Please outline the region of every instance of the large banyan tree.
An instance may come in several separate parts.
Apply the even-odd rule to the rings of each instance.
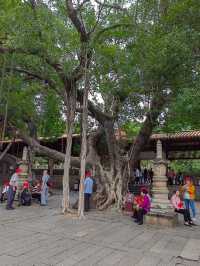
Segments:
[[[175,101],[183,88],[195,88],[198,77],[199,34],[198,30],[199,8],[197,1],[145,1],[141,0],[131,1],[93,1],[52,0],[48,1],[36,0],[12,1],[1,4],[0,31],[1,95],[0,97],[2,121],[6,121],[7,133],[20,136],[31,148],[33,152],[64,162],[63,191],[63,211],[69,211],[69,170],[71,165],[81,166],[81,178],[83,182],[85,166],[88,162],[94,169],[99,182],[97,197],[98,207],[103,209],[114,203],[121,207],[122,197],[127,185],[128,165],[136,166],[142,148],[147,142],[153,130],[167,115],[170,108],[170,103]],[[116,130],[131,121],[137,121],[139,125],[139,130],[127,154],[116,138]],[[67,142],[65,154],[40,145],[36,138],[53,129],[52,136],[67,132]],[[71,156],[72,142],[72,135],[78,122],[81,129],[82,141],[80,158]],[[79,213],[82,214],[80,201]]]

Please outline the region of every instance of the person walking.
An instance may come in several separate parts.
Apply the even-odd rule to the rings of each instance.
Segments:
[[[8,210],[12,210],[14,209],[13,204],[16,192],[18,187],[19,175],[22,171],[22,169],[21,168],[17,168],[15,171],[15,172],[11,177],[9,184],[9,187],[7,195],[7,202],[6,209]]]
[[[42,178],[41,194],[41,206],[46,206],[48,202],[48,181],[50,177],[48,174],[48,171],[46,170],[44,170]]]
[[[93,184],[94,182],[92,178],[91,177],[91,173],[90,171],[86,171],[85,175],[84,186],[84,190],[85,206],[85,211],[89,211],[90,209],[90,199],[93,192]]]

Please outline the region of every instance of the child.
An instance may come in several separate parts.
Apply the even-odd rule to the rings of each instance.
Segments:
[[[28,181],[25,181],[23,184],[23,190],[21,194],[21,204],[25,206],[30,206],[31,204],[31,194],[29,190],[29,185]]]
[[[39,202],[40,204],[41,202],[41,183],[38,179],[37,181],[34,187],[33,186],[31,193],[32,191],[32,197],[33,199],[37,199]]]
[[[5,199],[5,197],[8,191],[9,187],[9,182],[8,181],[4,183],[3,189],[1,195],[0,200],[2,203]]]
[[[133,211],[133,205],[134,195],[130,192],[128,191],[125,197],[124,202],[124,211],[128,214],[132,215]]]

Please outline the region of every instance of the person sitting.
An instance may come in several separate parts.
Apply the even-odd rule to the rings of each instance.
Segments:
[[[133,207],[134,197],[133,193],[132,193],[129,191],[127,191],[127,195],[126,193],[123,204],[123,208],[125,212],[129,215],[132,215],[133,211]]]
[[[23,184],[23,190],[20,197],[21,201],[21,204],[24,206],[30,206],[31,204],[31,194],[29,190],[29,185],[28,181],[25,181]]]
[[[8,181],[4,183],[3,188],[2,190],[0,200],[2,204],[3,202],[4,201],[9,189],[9,182]]]
[[[133,205],[133,214],[132,219],[133,217],[136,221],[137,219],[137,214],[138,206],[142,204],[143,200],[143,197],[140,195],[142,194],[134,196]]]
[[[182,214],[184,217],[184,225],[189,226],[193,225],[193,224],[192,220],[190,216],[190,211],[189,213],[188,209],[185,209],[183,203],[180,198],[180,194],[179,190],[175,190],[171,199],[171,203],[173,207],[175,212],[178,213]]]
[[[146,188],[142,188],[141,193],[141,195],[140,200],[136,206],[135,212],[134,214],[135,222],[139,224],[140,225],[144,224],[143,223],[143,219],[144,215],[146,215],[150,210],[150,206],[151,204],[150,199],[150,195],[149,197],[148,192]]]
[[[34,186],[31,191],[32,197],[34,199],[38,200],[39,203],[41,203],[41,182],[38,180],[37,180],[35,185]]]

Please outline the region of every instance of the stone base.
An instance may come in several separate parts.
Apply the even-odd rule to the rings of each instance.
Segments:
[[[145,216],[145,222],[146,224],[159,225],[170,227],[173,227],[177,225],[178,221],[178,214],[171,211],[159,210],[160,209],[156,210],[156,209],[151,211],[146,215]]]

